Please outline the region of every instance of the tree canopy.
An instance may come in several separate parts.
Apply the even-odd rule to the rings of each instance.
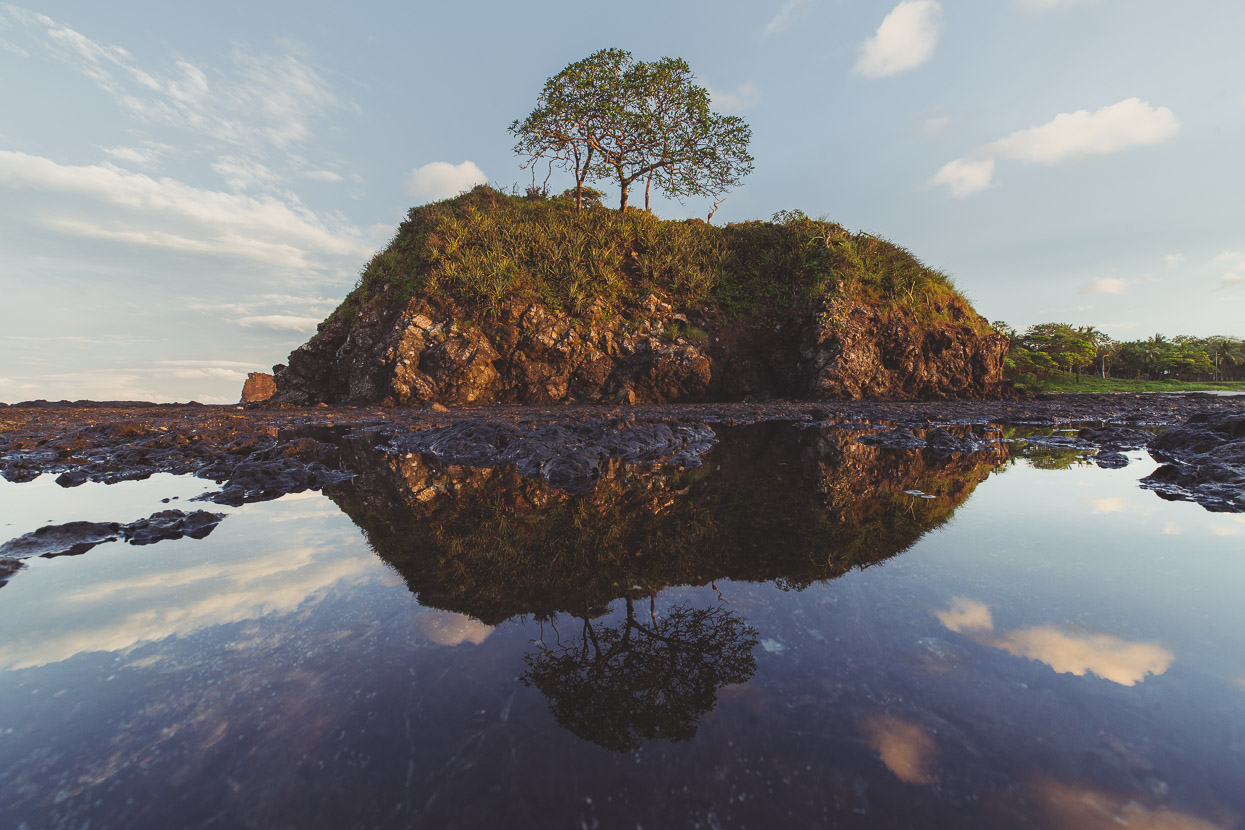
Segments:
[[[645,208],[650,210],[650,189],[653,184],[670,197],[702,196],[718,200],[752,170],[752,158],[747,152],[752,130],[741,118],[712,112],[707,89],[694,83],[695,77],[684,59],[665,57],[653,62],[638,61],[625,49],[604,49],[571,64],[547,81],[532,112],[525,119],[513,121],[508,130],[516,137],[515,152],[527,158],[526,166],[544,160],[573,174],[577,204],[582,204],[583,185],[588,181],[612,179],[620,189],[620,210],[626,210],[630,187],[638,181],[645,182]]]

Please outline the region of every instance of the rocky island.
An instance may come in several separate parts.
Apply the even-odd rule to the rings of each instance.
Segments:
[[[459,197],[412,209],[389,245],[368,263],[356,286],[310,340],[274,369],[276,402],[410,405],[443,404],[647,403],[764,400],[772,398],[939,400],[1001,396],[1005,391],[1002,370],[1007,343],[941,273],[885,239],[792,212],[719,228],[698,220],[665,221],[638,209],[579,208],[569,195],[552,199],[537,191],[521,198],[482,185]]]

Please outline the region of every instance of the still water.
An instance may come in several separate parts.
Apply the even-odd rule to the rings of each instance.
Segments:
[[[1123,470],[1101,469],[1065,451],[1044,454],[999,441],[982,453],[945,459],[860,445],[855,432],[771,425],[717,429],[719,441],[696,469],[613,463],[587,495],[574,495],[510,470],[447,466],[422,455],[385,455],[364,439],[345,441],[342,459],[358,477],[328,489],[235,508],[209,536],[136,547],[110,541],[81,555],[32,560],[0,590],[0,821],[4,827],[871,827],[1238,828],[1245,801],[1245,517],[1162,500],[1136,483],[1156,466],[1142,451]],[[206,489],[202,480],[170,476],[63,490],[46,475],[25,485],[0,481],[0,542],[51,522],[133,520],[184,502]]]

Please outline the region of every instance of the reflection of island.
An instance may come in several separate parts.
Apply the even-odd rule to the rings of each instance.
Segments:
[[[773,581],[794,589],[878,562],[908,548],[929,530],[942,524],[1007,453],[1001,444],[982,453],[939,459],[919,450],[897,451],[860,444],[854,431],[769,424],[717,429],[720,440],[697,469],[681,470],[650,464],[603,463],[596,487],[578,496],[509,469],[447,465],[428,455],[384,453],[362,440],[343,446],[344,463],[358,474],[355,480],[325,490],[364,531],[373,548],[402,575],[423,604],[470,615],[490,625],[522,613],[544,617],[561,611],[596,617],[615,599],[647,597],[673,585],[702,585],[718,579]]]
[[[695,736],[700,718],[712,710],[720,687],[747,681],[755,671],[756,633],[724,606],[700,609],[680,605],[659,616],[650,608],[650,624],[637,619],[633,600],[627,598],[625,618],[614,626],[602,626],[582,617],[582,636],[548,645],[542,639],[537,650],[526,655],[528,669],[522,679],[545,694],[556,720],[576,735],[615,751],[634,750],[647,739],[687,740]]]

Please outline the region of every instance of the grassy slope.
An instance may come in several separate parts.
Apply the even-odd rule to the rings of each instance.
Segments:
[[[1071,373],[1063,373],[1059,375],[1035,380],[1018,387],[1034,393],[1100,393],[1175,392],[1236,390],[1245,390],[1245,384],[1238,382],[1182,381],[1171,380],[1157,381],[1108,378],[1083,374],[1079,381]]]
[[[858,303],[910,310],[925,322],[954,322],[988,330],[946,275],[921,264],[910,252],[884,239],[863,233],[851,234],[836,224],[795,214],[780,223],[754,221],[718,227],[695,221],[665,221],[641,211],[619,212],[599,206],[577,211],[569,201],[513,197],[484,186],[455,198],[412,209],[388,247],[366,265],[358,284],[333,315],[347,320],[372,297],[393,285],[402,296],[446,296],[493,314],[510,298],[539,301],[550,309],[583,317],[615,310],[656,290],[681,310],[764,325],[791,311],[813,310],[837,294]]]

